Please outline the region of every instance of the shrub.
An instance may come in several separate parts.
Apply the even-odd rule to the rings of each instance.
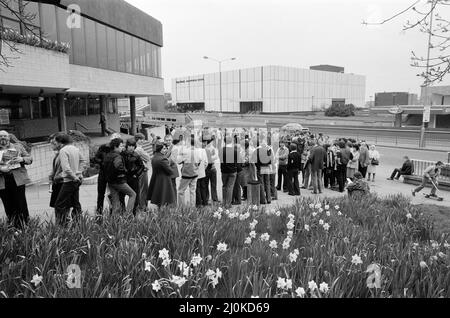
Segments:
[[[210,209],[165,208],[154,214],[137,216],[115,216],[105,218],[101,226],[86,216],[66,230],[34,220],[24,233],[16,233],[4,224],[0,226],[0,296],[11,297],[248,297],[296,297],[295,288],[304,287],[307,297],[450,297],[450,269],[448,234],[441,236],[434,232],[432,223],[403,196],[394,196],[383,199],[372,196],[362,203],[345,199],[326,199],[321,202],[305,199],[279,211],[264,209],[260,212],[245,206],[235,213]],[[67,288],[66,281],[69,277],[65,269],[71,264],[78,264],[81,268],[82,288],[77,290]],[[381,274],[378,288],[368,287],[366,268],[378,266]],[[195,265],[190,265],[187,274],[178,267],[183,261],[189,265],[197,254],[203,259]],[[311,282],[328,284],[329,291],[310,290],[307,285]],[[257,236],[248,244],[244,243],[251,230],[249,224],[255,219],[259,222],[253,225]],[[167,249],[170,263],[163,266],[162,249]],[[42,277],[42,282],[36,285],[30,282],[35,274]],[[292,289],[281,284],[285,279],[292,279]],[[218,243],[227,243],[227,251],[218,251]],[[288,249],[281,247],[287,237],[291,237]],[[268,241],[261,240],[263,232],[271,236]],[[155,282],[161,285],[161,291],[152,289]],[[276,240],[277,248],[268,246],[271,240]],[[187,280],[182,282],[174,274]]]
[[[325,112],[325,116],[332,117],[348,117],[355,116],[356,107],[352,104],[345,105],[341,105],[337,104],[339,105],[333,105],[328,108]]]

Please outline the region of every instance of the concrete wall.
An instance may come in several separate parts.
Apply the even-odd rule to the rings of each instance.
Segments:
[[[52,165],[55,154],[51,147],[50,143],[38,143],[33,145],[31,152],[31,156],[33,157],[33,164],[27,167],[28,173],[32,183],[44,182],[48,181],[48,177],[52,169]],[[76,145],[80,150],[83,157],[89,162],[89,146],[86,144],[81,144],[77,143]]]

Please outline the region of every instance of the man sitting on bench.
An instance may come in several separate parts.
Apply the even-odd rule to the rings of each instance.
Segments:
[[[401,176],[407,175],[408,176],[412,175],[414,173],[414,169],[412,161],[410,160],[408,156],[404,156],[404,159],[405,161],[401,169],[395,169],[392,174],[390,178],[386,179],[389,180],[394,180],[394,178],[397,180],[399,180]]]
[[[437,196],[436,194],[438,182],[438,178],[444,165],[440,160],[436,164],[431,166],[427,168],[424,172],[422,183],[418,188],[412,191],[412,195],[415,196],[415,194],[419,192],[424,189],[428,182],[429,180],[432,184],[432,188],[430,196],[436,198]]]

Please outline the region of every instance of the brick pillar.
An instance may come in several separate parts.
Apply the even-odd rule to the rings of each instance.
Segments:
[[[136,133],[137,132],[136,127],[136,97],[134,96],[130,96],[130,116],[131,126],[130,124],[131,129],[130,130],[130,134],[134,136]]]
[[[65,106],[64,94],[56,94],[57,108],[57,112],[58,128],[60,132],[66,132],[67,134],[67,124]]]

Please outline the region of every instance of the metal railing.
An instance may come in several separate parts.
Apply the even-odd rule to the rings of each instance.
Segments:
[[[422,177],[423,176],[426,169],[431,166],[435,164],[437,162],[421,160],[413,159],[412,160],[414,168],[414,172],[413,175],[418,177]],[[439,180],[443,181],[450,182],[450,164],[447,164],[442,170],[440,175]]]

